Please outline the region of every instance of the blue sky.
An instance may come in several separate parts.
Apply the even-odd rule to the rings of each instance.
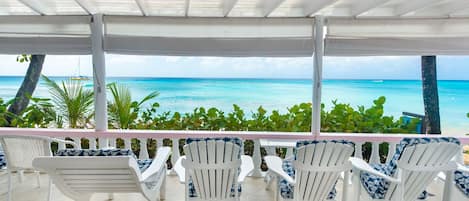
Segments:
[[[313,58],[229,58],[207,57],[183,57],[149,56],[107,55],[107,76],[116,76],[169,77],[223,77],[246,78],[310,78],[312,73]],[[387,57],[326,57],[324,61],[324,79],[420,79],[420,57],[414,56],[399,57],[395,56]],[[47,56],[43,73],[50,76],[72,76],[78,74],[78,60],[80,60],[81,75],[91,75],[91,56]],[[438,61],[438,79],[469,80],[469,56],[439,56]],[[27,64],[16,63],[16,55],[0,55],[0,75],[22,75],[26,72]]]

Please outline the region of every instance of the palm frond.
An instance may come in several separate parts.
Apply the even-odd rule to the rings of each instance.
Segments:
[[[84,127],[88,120],[87,118],[92,111],[93,97],[93,91],[83,88],[83,84],[79,81],[75,80],[70,80],[62,81],[60,85],[59,85],[54,81],[43,75],[42,77],[49,89],[51,96],[53,102],[57,109],[58,114],[63,116],[69,127],[74,128],[80,127]]]

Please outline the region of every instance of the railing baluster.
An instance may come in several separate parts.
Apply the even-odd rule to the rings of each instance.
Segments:
[[[107,138],[98,138],[99,146],[100,149],[104,149],[109,147],[109,143]]]
[[[130,138],[124,138],[124,148],[127,149],[131,150],[132,149],[131,144],[132,139]]]
[[[77,149],[82,149],[81,142],[81,138],[77,137],[73,137],[75,138],[72,138],[76,145],[77,146],[73,148]]]
[[[169,173],[171,175],[176,175],[176,172],[174,170],[174,166],[179,158],[180,157],[179,146],[179,139],[172,139],[172,149],[171,162],[173,166],[171,167],[173,167]]]
[[[58,145],[58,149],[66,149],[66,147],[65,143],[61,142],[59,142]],[[65,138],[61,138],[59,139],[65,140]]]
[[[372,164],[378,164],[380,163],[380,159],[379,150],[380,142],[372,142],[372,149],[369,163]]]
[[[294,152],[293,154],[293,148],[287,148],[287,152],[286,153],[285,158],[292,156],[293,156]]]
[[[386,159],[386,163],[388,163],[392,158],[395,153],[396,147],[396,143],[392,142],[389,142],[388,151],[387,157]]]
[[[148,159],[149,157],[147,147],[147,139],[145,138],[139,138],[140,144],[140,149],[139,158],[142,159]]]
[[[268,155],[276,156],[277,155],[276,151],[276,147],[265,147],[267,154]]]
[[[254,141],[254,147],[252,159],[253,159],[254,166],[254,170],[252,174],[253,177],[262,177],[261,162],[262,164],[261,152],[260,148],[261,148],[260,144],[260,140],[258,139],[252,141]]]
[[[363,142],[355,142],[355,154],[354,152],[355,157],[362,159],[363,158],[363,154],[362,149]]]
[[[97,147],[96,138],[88,138],[89,140],[89,149],[96,149]]]
[[[163,140],[165,139],[157,139],[157,148],[163,147]]]
[[[110,138],[109,141],[109,146],[113,148],[117,148],[116,145],[116,138]]]

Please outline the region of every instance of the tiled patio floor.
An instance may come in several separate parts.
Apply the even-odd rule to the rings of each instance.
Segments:
[[[35,174],[25,174],[25,180],[21,183],[19,183],[19,179],[15,173],[14,180],[14,186],[13,201],[47,201],[47,192],[48,176],[44,174],[41,175],[41,181],[42,187],[37,189]],[[269,191],[265,190],[266,183],[265,185],[263,178],[253,178],[251,177],[246,180],[243,186],[243,192],[241,198],[244,201],[273,201],[274,199],[273,190]],[[184,201],[184,185],[180,184],[176,176],[168,176],[166,196],[166,201]],[[145,199],[139,194],[115,194],[114,201],[144,201]],[[432,193],[437,195],[428,199],[431,201],[441,200],[441,190],[443,186],[441,182],[434,182],[428,191]],[[63,195],[55,186],[53,189],[53,201],[72,201]],[[107,194],[97,194],[93,196],[92,201],[103,201],[108,200]],[[3,192],[7,188],[6,183],[0,182],[0,192]],[[341,200],[341,183],[339,182],[337,190],[339,191],[339,196],[336,200]],[[6,194],[0,195],[0,200],[6,200]],[[7,175],[2,175],[0,181],[5,181]]]

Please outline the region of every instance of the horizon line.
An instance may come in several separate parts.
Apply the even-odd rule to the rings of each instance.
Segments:
[[[312,78],[293,78],[283,77],[285,78],[279,77],[173,77],[167,76],[169,77],[138,76],[108,76],[105,78],[130,78],[151,79],[149,78],[156,79],[211,79],[251,79],[256,80],[254,79],[261,80],[312,80]],[[322,80],[372,80],[381,81],[379,80],[388,81],[421,81],[421,79],[408,79],[386,78],[325,78]],[[469,81],[469,79],[465,80],[461,79],[437,79],[440,81]],[[48,77],[59,78],[75,77],[76,76],[56,75],[48,76]],[[24,77],[24,75],[0,75],[0,77]],[[92,78],[92,76],[84,75],[80,75],[83,76]]]

